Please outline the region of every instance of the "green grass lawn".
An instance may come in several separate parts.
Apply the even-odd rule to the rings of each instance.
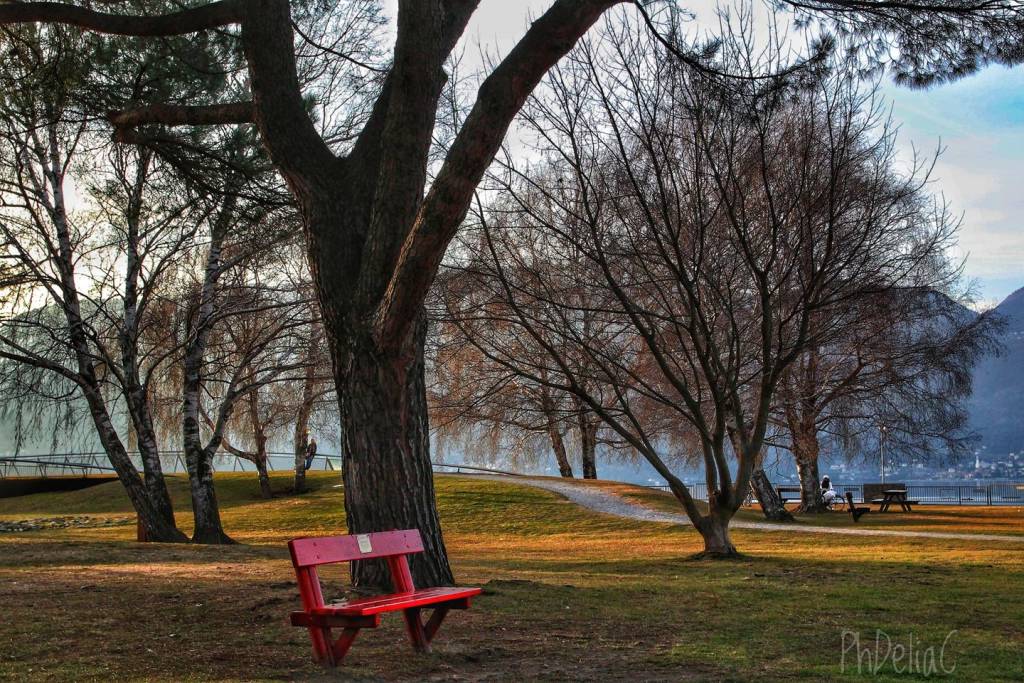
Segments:
[[[939,648],[950,632],[944,663],[956,672],[932,677],[960,681],[1024,679],[1024,544],[734,531],[734,541],[747,558],[728,562],[689,559],[701,546],[694,530],[681,526],[626,521],[586,511],[549,492],[503,482],[451,476],[437,477],[438,497],[448,545],[459,583],[486,587],[470,611],[453,613],[443,626],[431,655],[415,656],[407,646],[398,616],[385,617],[385,628],[361,633],[342,670],[326,673],[311,662],[307,633],[287,625],[287,615],[299,602],[284,543],[293,536],[343,532],[342,493],[335,473],[313,473],[311,494],[261,500],[253,474],[221,474],[217,481],[227,530],[243,545],[229,547],[135,544],[132,525],[0,534],[0,676],[16,680],[230,680],[334,678],[341,680],[763,680],[924,680],[921,674],[894,673],[891,661],[872,677],[850,649],[843,671],[844,631],[860,633],[861,647],[873,650],[877,629],[886,632],[892,645]],[[79,491],[0,500],[0,520],[80,514],[131,521],[131,512],[116,483]],[[1021,531],[1021,510],[1002,509],[980,525]],[[176,478],[172,487],[182,525],[189,519],[185,482]],[[345,577],[341,569],[325,573],[327,595],[337,594]],[[903,515],[900,527],[935,527],[933,519]],[[968,532],[973,524],[964,520],[948,527]],[[288,480],[275,477],[275,488],[287,490]]]

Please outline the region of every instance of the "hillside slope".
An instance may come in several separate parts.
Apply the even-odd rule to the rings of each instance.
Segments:
[[[1001,456],[1011,452],[1024,452],[1024,287],[1011,294],[995,310],[1007,320],[1007,328],[1002,338],[1005,349],[1001,356],[984,358],[975,369],[973,395],[969,405],[972,428],[982,436],[982,442],[989,456]]]

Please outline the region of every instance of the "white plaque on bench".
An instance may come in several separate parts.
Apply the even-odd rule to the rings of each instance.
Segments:
[[[356,536],[360,552],[364,553],[368,553],[372,551],[372,547],[369,535],[365,534],[360,534]]]

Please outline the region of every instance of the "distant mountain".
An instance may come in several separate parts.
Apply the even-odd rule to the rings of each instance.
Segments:
[[[1001,356],[984,358],[975,368],[973,394],[969,404],[972,428],[982,436],[982,443],[988,456],[1001,456],[1011,452],[1024,452],[1024,287],[1012,293],[995,309],[1007,322],[1007,327],[1002,339],[1005,348]]]

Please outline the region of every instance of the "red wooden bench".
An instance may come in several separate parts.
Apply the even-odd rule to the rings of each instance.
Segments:
[[[288,544],[296,574],[303,610],[291,613],[291,624],[309,629],[315,659],[326,666],[337,666],[347,653],[360,629],[379,627],[384,612],[401,611],[414,649],[425,653],[449,609],[468,609],[472,597],[482,593],[480,588],[443,587],[419,589],[414,586],[406,555],[424,551],[420,531],[413,529],[378,533],[294,539]],[[320,565],[374,558],[387,559],[395,593],[339,602],[325,605],[316,568]],[[420,619],[423,608],[433,608],[429,620],[425,623]],[[335,640],[331,633],[334,628],[341,628],[341,635]]]

